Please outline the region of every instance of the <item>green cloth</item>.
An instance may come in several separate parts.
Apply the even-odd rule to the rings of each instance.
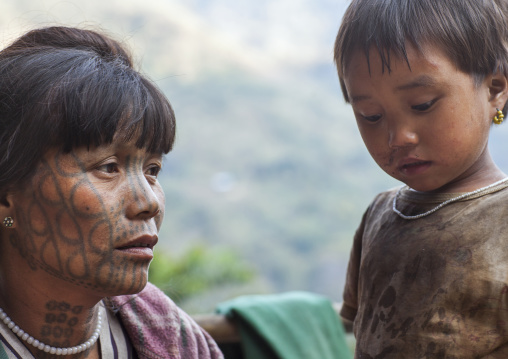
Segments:
[[[282,294],[242,296],[218,305],[217,312],[231,318],[238,325],[242,341],[242,345],[245,359],[350,359],[352,355],[346,343],[344,328],[329,299],[319,295],[305,292],[290,292]]]
[[[8,359],[8,356],[4,349],[2,344],[0,342],[0,359]]]

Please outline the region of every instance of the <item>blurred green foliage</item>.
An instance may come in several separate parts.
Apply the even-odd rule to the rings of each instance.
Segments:
[[[178,304],[192,297],[218,287],[226,285],[246,283],[253,279],[255,274],[253,269],[246,264],[241,262],[238,258],[232,251],[222,249],[209,249],[202,245],[196,245],[187,249],[183,254],[173,255],[167,251],[161,250],[156,250],[154,258],[149,269],[149,280],[154,284],[163,290]]]

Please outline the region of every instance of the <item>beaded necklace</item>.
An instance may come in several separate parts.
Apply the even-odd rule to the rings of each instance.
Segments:
[[[92,347],[98,339],[100,334],[102,322],[100,310],[98,314],[97,326],[91,337],[85,342],[77,346],[66,348],[58,348],[47,345],[34,338],[17,326],[0,307],[0,320],[15,334],[23,341],[47,353],[57,355],[67,355],[80,353]]]
[[[400,210],[397,209],[397,199],[401,191],[410,187],[404,186],[399,189],[396,194],[393,200],[392,207],[393,212],[394,212],[402,218],[408,220],[418,219],[426,216],[431,214],[435,212],[446,205],[460,200],[466,198],[470,197],[479,193],[483,193],[496,186],[507,181],[508,181],[508,177],[503,179],[489,185],[470,192],[464,193],[458,196],[447,200],[441,203],[432,209],[426,212],[416,215],[411,216],[403,214]]]

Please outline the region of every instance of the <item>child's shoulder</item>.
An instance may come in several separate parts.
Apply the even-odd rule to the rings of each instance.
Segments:
[[[416,191],[404,185],[391,188],[376,195],[371,203],[391,201],[396,197],[400,197],[404,199],[419,202],[426,202],[430,203],[434,202],[438,202],[443,199],[447,200],[462,197],[458,200],[462,200],[466,201],[482,197],[487,200],[497,201],[501,198],[508,197],[508,181],[499,181],[493,186],[488,186],[479,190],[466,193],[432,193]]]
[[[399,212],[410,217],[420,218],[439,210],[439,212],[448,214],[450,210],[452,215],[457,209],[456,207],[463,208],[467,207],[470,210],[482,210],[485,208],[496,208],[508,214],[508,206],[505,205],[508,200],[508,182],[500,182],[485,190],[468,192],[469,193],[430,193],[416,191],[404,186],[395,187],[380,193],[372,200],[367,210],[369,217],[373,215],[377,218],[382,214],[392,216]]]
[[[378,201],[380,201],[388,199],[393,199],[394,196],[405,187],[403,186],[397,186],[386,190],[379,193],[374,197],[373,202]]]
[[[377,194],[373,199],[370,204],[369,208],[380,207],[378,206],[384,207],[388,205],[390,207],[392,202],[393,204],[393,200],[402,189],[404,187],[400,186],[397,186],[384,191]]]

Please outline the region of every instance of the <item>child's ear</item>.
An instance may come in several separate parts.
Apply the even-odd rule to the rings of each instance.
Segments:
[[[489,90],[489,101],[493,108],[503,109],[508,99],[508,80],[506,76],[500,72],[491,75],[487,78]]]

